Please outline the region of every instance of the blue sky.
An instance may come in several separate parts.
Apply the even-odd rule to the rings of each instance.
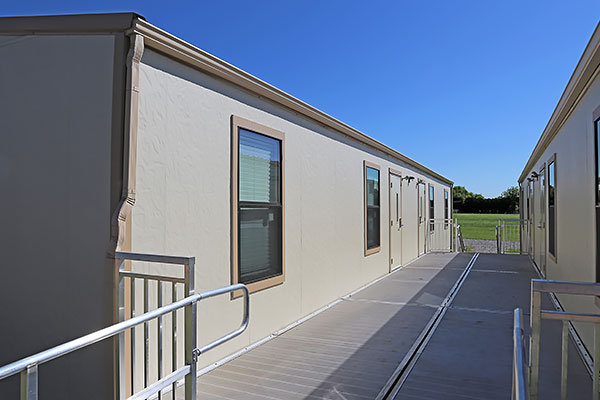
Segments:
[[[89,3],[78,1],[8,1],[0,5],[0,15],[26,15],[98,12],[137,11],[152,23],[276,86],[394,148],[473,191],[492,198],[514,184],[556,105],[600,17],[600,2],[596,0],[542,1],[513,0],[393,1],[197,1],[184,2],[116,1]]]

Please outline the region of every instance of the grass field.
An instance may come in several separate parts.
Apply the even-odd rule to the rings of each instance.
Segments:
[[[458,220],[464,238],[473,239],[495,240],[496,238],[495,228],[499,219],[519,218],[519,214],[470,214],[454,213],[454,217]]]

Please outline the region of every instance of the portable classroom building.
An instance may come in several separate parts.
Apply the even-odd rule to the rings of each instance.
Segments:
[[[451,251],[452,181],[299,100],[129,13],[123,14],[0,18],[0,104],[3,145],[0,149],[2,204],[3,281],[1,295],[3,327],[0,331],[0,366],[113,323],[114,251],[196,256],[196,292],[213,289],[237,282],[247,283],[252,292],[250,328],[241,336],[200,358],[201,368],[262,339],[429,250]],[[112,343],[101,343],[41,367],[40,390],[58,398],[110,398],[114,387]],[[238,324],[241,299],[222,296],[199,306],[199,343],[208,342]],[[10,380],[0,382],[0,398],[18,389],[18,384]],[[134,264],[138,271],[164,272],[168,268]],[[144,311],[139,285],[134,308],[138,314]],[[158,292],[151,286],[150,307],[155,307]],[[430,218],[446,218],[444,223],[431,223]]]
[[[600,248],[600,212],[600,185],[598,157],[598,136],[600,132],[600,80],[598,76],[600,69],[600,29],[597,27],[544,131],[518,180],[521,193],[521,218],[529,220],[522,233],[527,250],[538,268],[547,279],[571,281],[600,282],[600,265],[598,256]],[[576,296],[558,295],[559,300],[566,311],[585,313],[598,313],[598,300],[587,296]],[[588,350],[593,351],[593,327],[588,324],[576,324],[576,328]]]

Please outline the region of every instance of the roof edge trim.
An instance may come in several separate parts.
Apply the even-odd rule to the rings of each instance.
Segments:
[[[142,19],[136,18],[131,29],[128,33],[142,35],[145,40],[145,46],[166,54],[198,69],[216,76],[268,99],[323,125],[365,144],[415,168],[422,172],[447,184],[454,185],[452,181],[384,144],[378,141],[308,104],[244,71],[157,27]]]
[[[589,88],[593,80],[597,77],[600,72],[600,29],[600,22],[596,27],[559,101],[529,158],[521,174],[518,179],[518,183],[522,183],[525,179],[528,172],[533,168],[549,145],[577,106]]]
[[[10,17],[0,17],[0,33],[5,34],[9,33],[20,34],[78,33],[115,32],[122,32],[131,28],[136,20],[143,20],[145,17],[133,12],[126,12],[122,13],[73,14],[65,15],[20,16]]]

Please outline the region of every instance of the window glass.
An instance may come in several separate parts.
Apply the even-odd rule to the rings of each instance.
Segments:
[[[435,218],[434,215],[434,187],[430,185],[429,188],[429,219],[432,220]],[[430,230],[433,231],[435,227],[433,221],[431,221],[430,224]]]
[[[367,205],[372,206],[379,206],[379,171],[376,169],[367,166]]]
[[[240,207],[240,223],[239,240],[240,244],[239,255],[239,281],[243,283],[249,283],[264,279],[281,274],[282,240],[281,207],[265,208]]]
[[[239,201],[248,201],[270,203],[276,203],[280,201],[280,141],[276,139],[239,128]]]
[[[281,191],[281,141],[276,139],[240,128],[239,133],[239,197],[238,201],[239,241],[238,282],[247,284],[282,274],[282,214]]]
[[[379,178],[379,172],[377,169],[366,166],[366,207],[367,249],[372,249],[380,246],[380,217]]]
[[[444,218],[447,219],[449,218],[449,199],[448,190],[444,190]]]
[[[555,167],[555,163],[553,160],[548,166],[548,208],[549,216],[548,214],[549,242],[549,247],[548,249],[551,254],[555,256],[556,254],[556,222],[555,191],[556,186]]]

